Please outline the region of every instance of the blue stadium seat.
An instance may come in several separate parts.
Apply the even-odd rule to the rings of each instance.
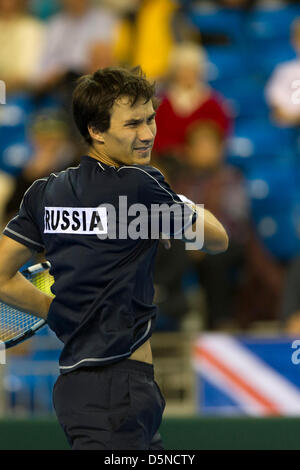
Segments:
[[[274,163],[270,162],[269,164],[261,165],[254,168],[246,175],[246,186],[250,202],[251,216],[258,234],[265,246],[277,259],[288,260],[300,252],[300,207],[299,188],[297,171],[295,171],[295,166],[285,162]]]
[[[245,17],[243,10],[226,8],[226,9],[211,5],[202,5],[200,4],[190,7],[187,12],[187,18],[201,33],[210,34],[224,34],[233,41],[240,42],[243,36],[243,32]]]
[[[276,41],[274,40],[267,41],[263,44],[258,47],[253,43],[250,45],[248,54],[252,62],[253,70],[255,70],[258,75],[267,80],[277,65],[286,62],[296,59],[296,53],[289,41],[282,41],[281,39]]]
[[[288,261],[300,253],[300,215],[297,210],[296,213],[291,207],[290,211],[265,213],[255,219],[256,230],[264,245],[275,258],[279,260]]]
[[[264,82],[257,79],[249,75],[250,76],[228,79],[218,80],[213,83],[213,87],[225,97],[230,107],[234,112],[234,117],[245,118],[266,118],[269,114],[269,108],[265,100],[264,93]]]
[[[59,373],[58,367],[50,363],[42,365],[34,362],[26,358],[15,358],[11,357],[5,379],[5,387],[8,397],[9,406],[11,411],[18,410],[22,410],[26,413],[39,414],[48,414],[53,412],[52,397],[52,389]]]
[[[294,166],[294,170],[297,187],[298,192],[297,193],[297,200],[299,203],[300,206],[300,165],[299,152],[296,156],[295,164]],[[299,143],[300,145],[300,142]]]
[[[0,151],[13,143],[17,140],[25,140],[26,130],[25,126],[26,124],[27,115],[24,109],[20,106],[13,104],[8,104],[1,107],[0,110]]]
[[[0,106],[0,169],[16,176],[21,170],[30,157],[31,150],[27,142],[26,127],[28,123],[28,118],[34,110],[34,106],[31,97],[25,93],[16,93],[18,94],[8,95],[5,106]]]
[[[251,207],[251,211],[254,217],[259,217],[267,213],[271,213],[275,211],[289,211],[296,203],[298,191],[298,185],[297,176],[292,165],[271,162],[269,165],[259,165],[253,168],[247,173],[246,180],[246,185]]]
[[[207,56],[207,66],[206,77],[213,87],[215,82],[220,83],[221,81],[231,79],[236,79],[239,77],[246,77],[251,71],[249,65],[249,61],[241,49],[234,47],[215,46],[205,47],[205,49]]]
[[[28,138],[28,127],[30,123],[30,119],[34,117],[37,112],[45,112],[60,109],[60,103],[58,99],[50,95],[41,100],[37,103],[34,103],[30,95],[23,93],[8,95],[5,106],[0,106],[0,170],[17,177],[31,157],[33,151]]]
[[[43,375],[38,375],[26,376],[22,379],[29,389],[30,395],[30,410],[32,414],[39,415],[43,414],[46,415],[54,412],[53,405],[52,395],[53,387],[57,378],[57,376],[50,374]]]
[[[3,148],[0,147],[0,170],[1,170],[15,177],[19,175],[24,167],[30,159],[32,155],[32,148],[28,142],[23,139],[18,138],[16,132],[16,135],[10,135],[12,142],[7,146]]]
[[[29,114],[34,110],[34,106],[32,98],[30,94],[25,92],[19,92],[17,93],[12,93],[7,95],[6,100],[6,104],[4,108],[1,108],[0,121],[1,123],[1,119],[4,113],[5,116],[7,109],[7,107],[11,106],[15,106],[23,110],[25,117]]]
[[[293,162],[294,157],[295,135],[295,130],[288,128],[279,128],[267,120],[262,119],[240,119],[236,120],[233,137],[228,140],[227,158],[230,163],[246,170],[255,164],[268,161],[280,160]]]
[[[300,6],[298,5],[262,6],[258,5],[249,15],[247,23],[246,33],[249,40],[260,45],[264,41],[272,40],[280,38],[289,38],[290,32],[290,27],[295,18],[300,15]]]

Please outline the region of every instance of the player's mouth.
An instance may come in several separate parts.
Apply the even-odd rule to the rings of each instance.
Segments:
[[[151,150],[152,146],[144,146],[146,147],[141,147],[133,149],[135,150],[142,153],[147,152],[150,150]]]

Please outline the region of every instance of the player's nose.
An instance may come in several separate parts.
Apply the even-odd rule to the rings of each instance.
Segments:
[[[154,131],[147,124],[143,126],[139,129],[138,137],[141,142],[145,143],[149,143],[149,144],[153,142],[155,135]]]

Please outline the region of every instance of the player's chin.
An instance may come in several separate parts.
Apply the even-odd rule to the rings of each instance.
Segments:
[[[146,165],[150,163],[151,159],[151,149],[150,149],[146,151],[136,151],[134,157],[134,163],[137,164]]]

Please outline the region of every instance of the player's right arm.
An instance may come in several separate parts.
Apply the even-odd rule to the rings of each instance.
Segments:
[[[40,229],[36,220],[36,209],[38,205],[37,201],[41,201],[41,193],[45,180],[41,179],[34,182],[32,186],[25,192],[18,214],[8,224],[2,233],[4,234],[0,241],[0,299],[11,306],[44,319],[46,319],[52,299],[51,297],[43,293],[27,280],[18,270],[31,259],[34,252],[44,252],[44,247]]]
[[[18,270],[32,257],[32,251],[26,246],[4,235],[0,241],[0,297],[1,301],[18,309],[42,318],[46,320],[50,306],[53,298],[43,293],[26,279]]]
[[[148,208],[148,214],[152,214],[152,207],[157,206],[156,213],[154,209],[154,216],[159,217],[161,238],[165,240],[175,238],[191,244],[189,249],[200,250],[210,254],[216,254],[227,250],[228,246],[228,237],[225,229],[213,214],[199,205],[198,206],[184,196],[176,194],[168,184],[160,171],[153,167],[149,166],[135,166],[121,167],[122,172],[132,172],[133,183],[139,182],[139,187],[140,201]],[[177,206],[181,209],[174,214],[171,209]],[[163,218],[171,223],[164,226]],[[153,222],[149,218],[149,225]],[[160,213],[159,206],[162,210]],[[168,225],[167,229],[164,228]]]

